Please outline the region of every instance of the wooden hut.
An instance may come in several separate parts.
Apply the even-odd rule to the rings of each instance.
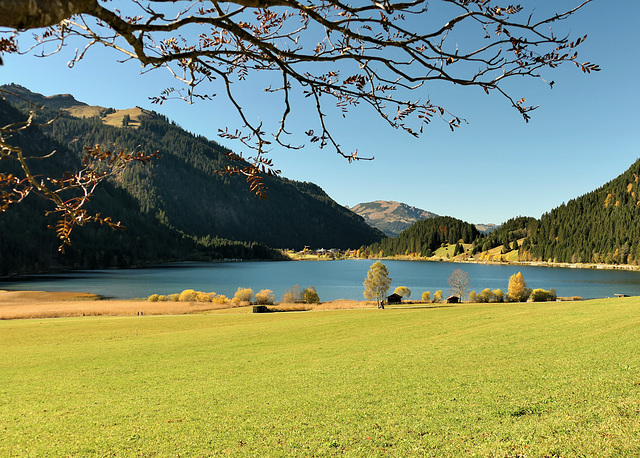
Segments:
[[[459,297],[454,295],[452,295],[446,298],[446,303],[459,303],[460,301]]]
[[[399,295],[395,293],[393,293],[393,294],[387,297],[387,303],[390,304],[401,304],[402,302],[402,296]]]

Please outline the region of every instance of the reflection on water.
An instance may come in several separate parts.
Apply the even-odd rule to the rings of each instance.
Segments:
[[[13,290],[84,291],[121,299],[146,297],[152,294],[171,294],[187,289],[214,292],[232,297],[238,287],[248,287],[257,292],[262,289],[271,289],[278,300],[287,289],[296,284],[303,288],[312,285],[316,287],[321,300],[350,299],[363,300],[363,282],[369,267],[375,261],[367,260],[332,261],[198,263],[183,263],[157,266],[141,269],[82,271],[32,276],[22,281],[0,282],[0,288]],[[398,286],[407,286],[412,292],[412,298],[419,299],[424,291],[442,290],[446,295],[449,289],[448,279],[455,268],[469,273],[472,290],[480,291],[485,288],[507,290],[508,278],[520,270],[529,288],[555,288],[558,296],[581,296],[585,298],[611,297],[615,294],[640,295],[640,272],[605,270],[452,263],[446,262],[382,261],[387,265],[392,282],[391,290]]]

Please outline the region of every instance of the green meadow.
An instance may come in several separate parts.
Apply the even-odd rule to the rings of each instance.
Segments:
[[[525,457],[582,456],[640,456],[640,298],[625,298],[582,302],[460,305],[455,307],[378,309],[260,314],[218,313],[178,316],[93,317],[0,321],[0,456],[467,456]]]

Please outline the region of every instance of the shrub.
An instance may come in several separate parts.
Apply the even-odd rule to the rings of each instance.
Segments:
[[[437,290],[434,294],[433,298],[433,302],[438,303],[442,302],[443,298],[443,293],[441,290]]]
[[[557,296],[556,292],[554,288],[551,288],[549,291],[550,296],[549,300],[552,301],[556,301],[557,297]]]
[[[320,302],[319,297],[315,289],[315,287],[311,286],[304,290],[304,302],[308,304],[315,304]]]
[[[248,302],[250,303],[253,297],[253,290],[250,288],[243,288],[239,287],[236,292],[234,296],[233,301],[237,303],[244,302]]]
[[[476,302],[477,302],[477,295],[476,291],[472,291],[469,293],[468,300],[468,301],[473,303]]]
[[[304,294],[300,291],[300,287],[296,284],[284,293],[282,298],[281,303],[289,303],[304,302]]]
[[[159,295],[157,294],[153,294],[149,296],[147,300],[150,302],[157,302],[159,298]]]
[[[158,297],[158,301],[164,302],[167,301],[167,296],[165,295],[159,295]]]
[[[425,302],[429,302],[431,298],[431,294],[430,291],[424,291],[422,295],[422,301]]]
[[[213,303],[218,304],[226,304],[230,301],[229,300],[225,295],[215,295],[211,297]]]
[[[187,290],[182,291],[179,295],[178,301],[183,302],[195,302],[197,299],[197,292],[191,289],[187,289]]]
[[[167,300],[170,301],[175,302],[179,301],[180,294],[175,293],[167,296]]]
[[[269,304],[273,304],[275,297],[274,293],[270,290],[268,289],[264,289],[255,294],[255,299],[257,304],[262,304],[260,305]]]
[[[206,293],[198,291],[197,293],[196,291],[196,301],[199,302],[211,302],[211,296],[212,294],[215,295],[215,293]]]
[[[534,302],[540,302],[547,301],[551,298],[550,292],[543,289],[533,289],[530,295],[530,300]]]
[[[496,302],[504,302],[504,292],[500,289],[496,289],[492,291],[493,299]]]
[[[493,292],[488,288],[486,288],[480,292],[477,296],[477,302],[484,303],[490,302],[493,298]]]

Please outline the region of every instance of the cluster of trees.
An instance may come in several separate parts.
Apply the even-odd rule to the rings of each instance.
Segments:
[[[484,288],[480,293],[476,293],[476,291],[471,291],[469,294],[469,302],[479,303],[496,302],[504,302],[504,294],[502,290],[498,289],[492,290],[488,288]]]
[[[431,293],[432,292],[428,291],[423,292],[421,298],[423,303],[424,302],[429,302],[438,303],[442,302],[443,298],[443,291],[441,290],[437,290],[433,295],[433,299],[431,299]]]
[[[489,236],[476,242],[473,249],[485,250],[503,245],[504,249],[518,250],[518,259],[524,261],[532,261],[580,263],[627,264],[637,265],[640,263],[640,158],[626,171],[616,178],[595,190],[572,200],[542,215],[540,219],[519,217],[510,220]]]
[[[384,302],[391,284],[392,280],[389,276],[388,267],[379,261],[371,265],[363,284],[364,286],[364,296],[367,300],[376,301],[378,308],[384,309]],[[469,277],[467,273],[457,269],[452,275],[449,281],[452,293],[458,294],[462,298],[466,293],[469,282]],[[395,289],[394,293],[404,298],[409,298],[411,294],[411,290],[405,286],[400,286]],[[433,300],[435,304],[443,301],[443,292],[439,290],[434,293]],[[431,294],[429,290],[422,294],[421,298],[423,302],[429,302],[431,299]]]
[[[523,217],[519,216],[511,219],[505,222],[496,230],[475,240],[470,253],[474,255],[479,252],[486,252],[502,245],[502,253],[521,248],[517,241],[527,237],[527,226],[537,220],[533,217]]]
[[[505,302],[505,300],[509,302],[525,302],[529,300],[534,302],[555,301],[556,297],[555,289],[545,290],[540,288],[536,289],[528,288],[520,271],[509,278],[508,289],[506,296],[501,289],[491,290],[487,288],[478,293],[471,291],[469,295],[469,302]]]
[[[9,206],[0,219],[0,275],[35,273],[58,268],[85,268],[89,269],[136,266],[140,264],[186,260],[253,259],[283,259],[280,252],[255,242],[235,241],[213,236],[196,237],[163,223],[153,214],[142,209],[139,201],[125,189],[107,181],[102,183],[86,206],[89,211],[110,215],[113,219],[121,222],[126,229],[115,231],[108,227],[95,224],[88,225],[73,233],[73,244],[62,253],[58,251],[59,241],[54,230],[48,228],[56,225],[56,215],[46,215],[51,209],[47,201],[29,193],[19,204]],[[59,161],[33,161],[32,171],[38,176],[62,176],[66,170],[81,165],[77,152],[71,151],[37,128],[31,128],[10,139],[21,147],[25,156],[41,156],[44,151],[54,152]],[[23,115],[5,101],[0,100],[0,125]],[[0,173],[16,173],[17,163],[3,160],[0,164]],[[65,117],[58,120],[64,125]]]
[[[551,260],[559,262],[570,262],[620,264],[638,264],[640,260],[640,158],[625,172],[618,177],[594,191],[572,200],[545,214],[536,222],[532,222],[527,228],[531,247],[529,251],[531,257],[541,260]]]
[[[176,293],[165,295],[152,294],[146,299],[150,302],[209,302],[217,304],[227,304],[232,301],[224,295],[220,295],[213,292],[206,292],[196,291],[192,289],[182,290],[182,293]]]
[[[321,302],[316,290],[314,286],[310,286],[302,290],[299,285],[296,284],[285,292],[281,300],[281,303],[289,303],[287,304],[301,303],[312,304]]]
[[[638,265],[640,261],[640,159],[625,172],[610,182],[591,192],[570,201],[542,215],[540,219],[519,217],[510,220],[488,237],[477,240],[474,244],[474,251],[484,251],[502,245],[504,250],[518,250],[518,260],[530,261],[581,263],[628,264]]]
[[[533,289],[528,288],[521,273],[514,274],[509,278],[508,289],[506,296],[501,289],[491,290],[487,288],[478,293],[474,291],[469,292],[470,280],[468,273],[456,268],[448,280],[450,288],[449,293],[458,297],[460,301],[464,301],[468,295],[469,302],[502,302],[506,301],[513,302],[524,302],[528,300],[537,302],[555,300],[556,296],[555,290]],[[391,284],[391,280],[387,267],[377,260],[370,268],[364,283],[364,297],[368,300],[375,300],[380,308],[384,308],[384,301]],[[394,292],[404,298],[410,298],[411,290],[405,286],[398,286]],[[439,290],[434,293],[433,300],[435,304],[443,301],[443,290]],[[423,302],[431,302],[431,291],[425,291],[421,298]]]

